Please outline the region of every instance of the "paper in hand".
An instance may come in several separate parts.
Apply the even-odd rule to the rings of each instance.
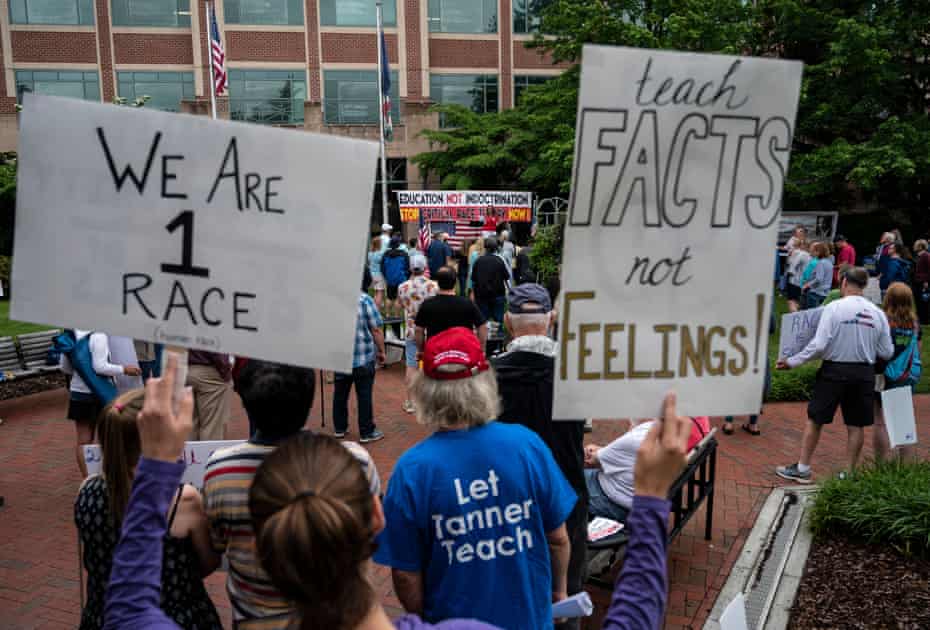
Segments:
[[[593,612],[593,604],[588,593],[584,591],[580,592],[554,604],[552,608],[554,619],[585,617],[590,616]]]

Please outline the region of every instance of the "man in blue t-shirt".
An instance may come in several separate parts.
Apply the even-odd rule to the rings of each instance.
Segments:
[[[496,382],[473,331],[463,328],[451,328],[427,340],[423,355],[423,371],[411,386],[419,420],[436,431],[432,436],[404,453],[395,468],[383,503],[387,526],[379,538],[375,561],[393,568],[394,589],[406,610],[432,622],[461,617],[478,619],[511,630],[544,630],[553,627],[551,602],[566,598],[566,576],[570,547],[564,523],[578,499],[541,438],[525,427],[488,421],[497,414],[498,395]]]
[[[448,238],[448,234],[444,232],[438,232],[431,241],[427,249],[427,255],[430,277],[433,278],[441,267],[446,266],[451,264],[453,253],[447,242]]]

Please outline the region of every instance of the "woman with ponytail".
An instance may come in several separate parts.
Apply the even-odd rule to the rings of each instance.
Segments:
[[[475,621],[451,620],[432,627],[411,614],[392,623],[381,605],[378,594],[369,581],[370,559],[375,549],[374,537],[384,529],[384,515],[379,498],[370,492],[369,484],[360,464],[340,443],[331,437],[304,433],[292,438],[267,457],[257,472],[250,492],[249,505],[255,531],[258,554],[263,567],[279,591],[295,603],[298,612],[292,626],[301,630],[319,629],[336,630],[377,630],[441,628],[445,630],[492,630],[492,626]]]
[[[136,419],[143,406],[144,390],[138,389],[122,394],[106,407],[100,416],[99,435],[102,456],[102,473],[88,478],[81,487],[75,505],[74,518],[83,547],[83,564],[87,574],[87,600],[81,616],[80,630],[98,630],[104,626],[104,596],[129,499],[135,471],[141,452],[140,437]],[[162,590],[161,607],[180,627],[190,629],[221,628],[220,620],[203,584],[203,577],[213,572],[219,564],[219,559],[210,548],[206,517],[199,492],[190,485],[175,486],[175,493],[166,515],[168,522],[168,535],[165,540],[164,555],[166,565],[173,568],[162,573]]]

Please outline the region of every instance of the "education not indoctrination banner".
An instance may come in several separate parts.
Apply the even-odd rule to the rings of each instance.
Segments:
[[[665,392],[675,389],[681,413],[695,415],[757,413],[761,404],[772,293],[772,271],[783,184],[787,173],[802,72],[799,62],[594,46],[584,47],[572,192],[565,234],[560,304],[560,344],[554,403],[556,417],[650,417],[658,415]]]
[[[114,335],[326,369],[350,371],[363,261],[378,154],[377,143],[169,113],[89,103],[74,99],[27,95],[21,117],[18,190],[13,282],[17,288],[10,314],[19,320],[104,331]]]

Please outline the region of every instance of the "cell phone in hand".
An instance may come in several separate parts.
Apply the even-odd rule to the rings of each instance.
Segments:
[[[169,355],[174,355],[177,359],[177,366],[176,375],[172,397],[172,406],[175,413],[178,411],[179,403],[186,385],[186,380],[188,372],[188,352],[186,348],[173,346],[166,346],[162,354],[160,373],[162,377],[166,376]]]

